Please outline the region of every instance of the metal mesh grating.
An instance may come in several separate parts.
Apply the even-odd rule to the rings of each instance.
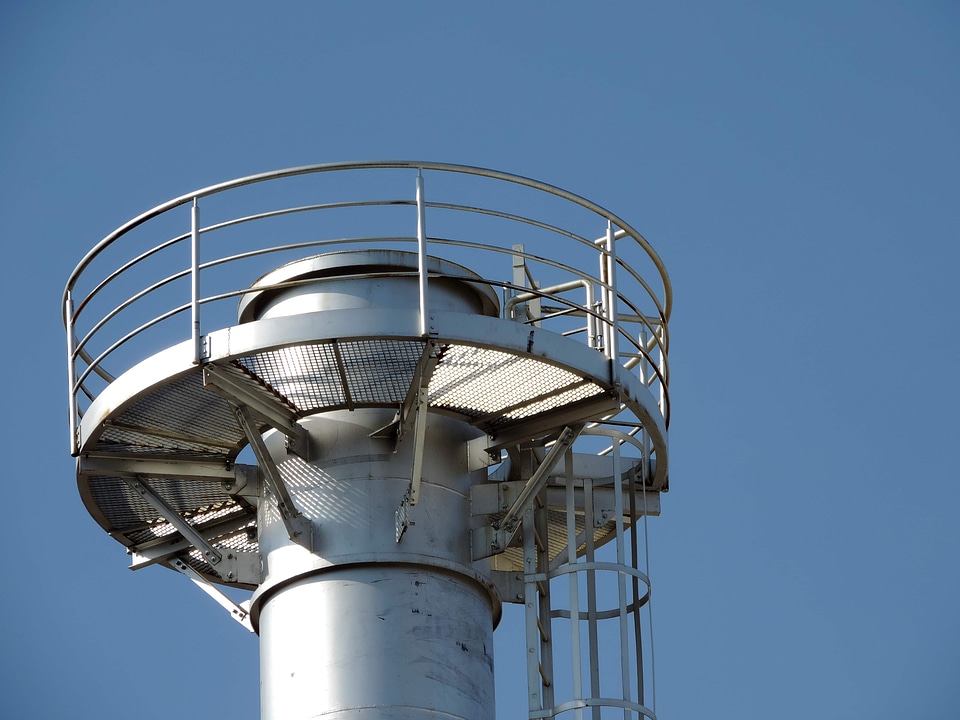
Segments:
[[[271,387],[302,412],[324,407],[345,405],[345,399],[337,368],[336,357],[331,343],[324,343],[289,347],[240,358],[237,362],[250,373]]]
[[[492,426],[512,420],[528,417],[598,395],[602,392],[598,386],[592,383],[582,383],[555,394],[551,394],[543,399],[528,403],[520,407],[504,412],[497,422],[491,423]]]
[[[340,347],[351,395],[354,401],[361,404],[372,403],[400,404],[405,397],[424,346],[422,342],[391,341],[377,339],[342,343]]]
[[[423,342],[373,339],[358,341],[321,343],[289,347],[240,358],[238,362],[246,371],[282,396],[300,412],[305,413],[325,408],[344,407],[351,403],[362,405],[397,405],[404,399],[423,348]],[[341,369],[346,380],[346,389],[342,382]]]
[[[251,540],[247,532],[247,528],[256,528],[256,522],[255,517],[251,517],[251,521],[244,529],[216,539],[214,544],[218,549],[239,552],[258,552],[259,548],[259,544],[255,538]]]
[[[192,514],[184,513],[185,517],[190,519],[191,524],[201,529],[203,525],[221,520],[233,515],[240,515],[250,513],[249,509],[233,501],[226,501],[221,504],[212,507],[206,511]],[[155,522],[147,527],[122,532],[134,545],[138,545],[177,534],[176,528],[162,518],[158,518]],[[234,541],[229,533],[221,538],[217,538],[213,544],[218,547],[224,545],[234,549],[232,543],[239,545],[241,542],[249,544],[244,534]],[[251,514],[247,527],[255,525],[255,517]],[[257,547],[257,543],[253,541],[253,548]]]
[[[566,549],[567,541],[566,513],[559,510],[547,510],[547,529],[549,553],[549,558],[552,563],[562,551]],[[524,567],[522,547],[514,546],[506,549],[501,555],[496,558],[495,565],[496,569],[510,571],[522,571]],[[595,547],[600,547],[612,538],[615,532],[615,521],[612,520],[594,529],[593,536]],[[576,551],[578,556],[582,555],[585,551],[586,543],[582,535],[585,527],[584,517],[582,513],[576,513],[574,521],[576,533],[581,539]],[[625,527],[630,527],[631,523],[625,521]],[[491,520],[500,516],[490,516]]]
[[[241,436],[232,408],[226,401],[204,388],[200,374],[194,373],[157,388],[148,395],[138,400],[111,420],[98,440],[97,449],[117,451],[131,449],[155,448],[161,451],[185,452],[210,455],[221,454],[236,447]]]
[[[596,383],[584,382],[581,376],[534,359],[518,357],[505,352],[464,345],[456,345],[449,348],[435,372],[430,385],[430,404],[477,418],[497,414],[507,420],[525,417],[561,406],[566,403],[600,394],[604,391]]]
[[[236,364],[268,390],[276,393],[303,414],[320,410],[358,405],[375,406],[395,406],[404,401],[424,345],[419,341],[372,339],[356,341],[319,343],[283,348],[240,358]],[[602,394],[602,387],[576,374],[533,358],[467,345],[445,345],[441,351],[441,358],[431,380],[429,394],[431,406],[460,413],[476,420],[486,420],[498,424],[525,418]]]
[[[206,576],[210,579],[216,581],[219,579],[215,569],[204,559],[201,552],[195,548],[191,548],[188,552],[180,556],[180,559],[200,574]]]
[[[157,511],[151,506],[120,477],[112,476],[92,476],[87,480],[91,496],[112,528],[121,531],[125,528],[142,528],[159,522],[167,526]],[[149,478],[148,482],[161,498],[184,517],[195,522],[205,522],[222,514],[229,514],[231,508],[236,506],[236,502],[224,494],[215,483],[186,482],[171,478]],[[168,533],[156,528],[150,528],[151,537],[157,537]]]

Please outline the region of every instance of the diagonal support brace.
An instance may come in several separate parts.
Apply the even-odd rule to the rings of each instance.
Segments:
[[[397,513],[397,524],[405,529],[410,523],[406,521],[406,508],[414,506],[418,503],[422,477],[423,457],[429,400],[428,391],[431,378],[439,362],[440,356],[437,344],[433,339],[425,341],[423,350],[415,368],[410,386],[394,420],[386,426],[372,433],[369,437],[386,438],[394,437],[394,452],[398,449],[400,444],[412,429],[414,434],[413,463],[410,486]],[[402,530],[398,530],[397,540],[402,536]]]
[[[409,503],[412,507],[418,503],[422,476],[428,404],[426,388],[421,388],[418,394],[418,399],[415,417],[414,448],[413,465],[409,490]]]
[[[254,631],[249,615],[249,608],[235,602],[187,564],[178,558],[174,558],[168,566],[187,577],[231,614],[231,617],[252,633]]]
[[[203,369],[203,381],[205,386],[210,388],[234,405],[248,408],[262,418],[270,426],[287,436],[287,449],[309,462],[309,435],[298,423],[298,415],[278,400],[271,402],[269,397],[265,397],[253,391],[226,369],[208,363]]]
[[[410,485],[407,496],[407,501],[410,506],[414,506],[418,503],[422,477],[423,459],[429,400],[428,391],[430,380],[439,361],[436,343],[431,340],[425,343],[423,352],[418,362],[414,377],[401,410],[397,439],[397,447],[408,431],[412,423],[414,430],[413,465]]]
[[[129,547],[127,552],[131,557],[130,570],[137,570],[156,563],[166,562],[189,549],[193,543],[183,537],[169,536]],[[218,538],[233,534],[250,527],[253,516],[246,513],[235,513],[225,518],[195,529],[211,544]],[[224,577],[224,571],[228,576],[230,571],[226,569],[231,554],[238,555],[227,550],[227,557],[222,559],[217,568],[218,574],[225,579],[248,582],[234,578]],[[239,574],[235,571],[235,576]]]
[[[206,538],[181,516],[177,511],[158,495],[142,476],[121,476],[125,483],[141,496],[171,524],[175,527],[188,542],[199,550],[205,559],[215,569],[222,559],[221,553],[208,542]]]
[[[565,427],[546,456],[526,483],[502,518],[486,528],[481,529],[486,536],[486,540],[494,554],[501,552],[510,545],[521,523],[524,512],[547,483],[549,476],[568,448],[572,445],[583,429],[583,424]]]
[[[236,415],[258,462],[265,483],[276,499],[279,514],[291,541],[312,549],[312,527],[296,507],[283,480],[278,467],[271,456],[256,426],[250,409],[244,405],[236,408]]]

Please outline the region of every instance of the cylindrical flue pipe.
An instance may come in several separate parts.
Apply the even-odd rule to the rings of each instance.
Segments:
[[[270,432],[264,439],[297,509],[311,526],[312,539],[292,541],[268,490],[262,491],[258,521],[263,581],[252,602],[261,640],[261,710],[263,720],[354,717],[417,720],[432,718],[491,720],[494,716],[493,634],[500,607],[485,580],[470,565],[470,485],[486,481],[486,471],[469,471],[464,445],[481,432],[459,420],[429,413],[423,446],[375,432],[395,419],[393,409],[361,408],[317,414],[300,421],[310,438],[309,461],[288,452],[281,434]],[[241,320],[335,309],[411,306],[418,302],[418,278],[407,274],[417,259],[405,253],[379,252],[321,256],[285,267],[261,280],[241,305]],[[431,284],[431,300],[464,312],[494,313],[496,300],[489,288],[450,279]],[[410,528],[398,541],[396,514],[410,488],[416,452],[423,455],[419,501],[409,512]],[[454,266],[442,268],[447,275],[466,272]],[[255,289],[283,282],[281,290]],[[391,373],[388,357],[378,372]],[[290,367],[291,380],[305,369]]]

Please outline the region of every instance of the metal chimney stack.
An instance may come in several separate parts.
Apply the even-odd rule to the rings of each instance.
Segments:
[[[324,717],[492,720],[495,713],[493,636],[504,602],[524,607],[529,717],[655,717],[645,523],[667,487],[669,281],[658,255],[634,229],[604,208],[559,188],[497,171],[438,163],[370,162],[308,166],[243,178],[183,195],[130,221],[99,243],[73,272],[64,295],[70,390],[70,439],[81,495],[90,513],[131,555],[133,569],[160,564],[188,576],[261,639],[261,717],[272,720]],[[253,591],[242,603],[221,587]]]

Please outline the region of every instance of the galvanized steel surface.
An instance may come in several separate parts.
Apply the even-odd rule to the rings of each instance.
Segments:
[[[310,250],[417,245],[421,222],[393,211],[416,208],[417,200],[401,190],[396,196],[369,194],[392,184],[393,178],[370,177],[370,187],[354,188],[349,182],[358,173],[403,173],[413,169],[424,174],[426,200],[420,202],[433,232],[423,238],[431,255],[450,253],[487,268],[483,281],[510,294],[539,291],[528,283],[506,282],[491,263],[520,257],[535,271],[544,288],[580,278],[594,285],[607,300],[601,309],[559,294],[542,298],[556,304],[556,310],[525,321],[585,336],[585,329],[569,322],[573,317],[592,318],[604,331],[607,353],[625,344],[616,361],[632,368],[645,358],[652,369],[647,382],[663,396],[662,411],[669,425],[668,364],[668,322],[672,307],[672,290],[662,262],[647,241],[626,222],[595,203],[546,183],[487,169],[439,163],[397,161],[314,165],[259,174],[204,188],[164,203],[128,222],[102,240],[77,266],[64,289],[63,312],[66,327],[72,450],[77,453],[76,427],[88,401],[135,360],[167,347],[178,334],[171,322],[190,309],[192,314],[181,337],[193,340],[195,355],[204,353],[203,336],[231,322],[217,307],[246,293],[236,279],[249,277],[251,268],[261,267],[259,275],[278,264],[276,259]],[[331,186],[290,187],[290,181],[322,180],[328,176],[343,180]],[[191,213],[178,233],[175,209],[190,204]],[[377,223],[354,222],[359,211],[377,216]],[[347,187],[368,197],[344,199]],[[297,205],[284,204],[299,196],[312,201]],[[331,201],[316,203],[317,193],[327,193]],[[279,205],[273,185],[283,181]],[[196,228],[200,212],[212,220]],[[421,307],[420,324],[428,323],[425,307]],[[467,202],[447,201],[461,195]],[[236,214],[237,202],[247,214]],[[251,199],[253,188],[264,192]],[[130,295],[129,287],[144,288]],[[189,281],[181,294],[176,288]],[[264,227],[256,236],[249,230]],[[645,331],[650,340],[639,342]]]
[[[269,720],[346,716],[406,718],[443,717],[485,720],[494,718],[493,630],[500,602],[470,566],[470,487],[487,481],[485,470],[469,472],[462,444],[479,434],[466,423],[431,415],[426,437],[421,504],[411,510],[414,527],[397,543],[393,516],[409,485],[413,447],[407,442],[394,451],[393,441],[369,436],[392,419],[393,412],[372,409],[329,413],[306,419],[303,424],[311,436],[311,462],[289,454],[279,433],[268,434],[267,443],[296,504],[313,529],[312,550],[290,540],[270,497],[261,497],[258,521],[264,580],[253,600],[252,617],[261,637],[262,717]]]
[[[256,590],[248,604],[217,598],[244,623],[261,631],[264,718],[365,716],[493,718],[492,634],[503,600],[526,605],[531,718],[606,713],[654,717],[646,687],[652,684],[649,578],[636,522],[659,513],[659,492],[667,489],[670,282],[656,253],[637,232],[600,206],[552,186],[496,171],[437,163],[373,162],[310,166],[252,176],[187,194],[140,216],[105,238],[77,267],[64,293],[70,385],[71,450],[77,455],[80,492],[92,516],[130,551],[134,568],[160,563],[184,573],[217,597],[213,582]],[[415,199],[374,182],[375,196],[350,197],[352,178],[383,172],[409,179],[416,168]],[[178,231],[174,209],[190,204],[189,231]],[[599,667],[606,656],[617,657],[614,688]],[[237,462],[246,445],[254,448],[260,468]],[[288,183],[328,178],[337,182],[297,189]],[[609,541],[614,555],[596,554]]]

